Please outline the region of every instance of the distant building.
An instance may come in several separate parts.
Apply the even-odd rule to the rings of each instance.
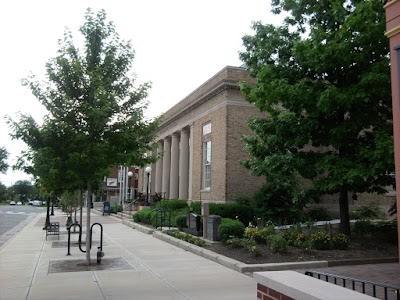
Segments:
[[[135,167],[111,167],[110,170],[109,175],[105,177],[100,187],[100,194],[97,198],[97,201],[110,201],[114,203],[124,203],[128,201],[137,197],[138,191],[138,176],[139,168]],[[132,176],[129,180],[128,172],[132,172]]]

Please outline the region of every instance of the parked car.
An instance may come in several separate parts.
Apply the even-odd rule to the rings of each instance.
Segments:
[[[17,205],[22,205],[22,203],[23,202],[19,201],[18,200]]]
[[[33,203],[34,206],[41,206],[42,205],[42,201],[38,200],[34,200]]]
[[[33,202],[33,200],[29,200],[28,205],[33,205],[34,200]]]
[[[12,205],[16,205],[16,202],[14,201],[10,201],[10,203],[8,204]]]

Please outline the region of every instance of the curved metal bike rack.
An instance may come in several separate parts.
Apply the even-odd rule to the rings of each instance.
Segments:
[[[70,250],[70,244],[71,228],[74,227],[78,226],[79,228],[79,232],[78,245],[81,252],[86,253],[87,249],[87,244],[86,246],[86,250],[83,250],[81,240],[82,242],[82,227],[80,224],[74,223],[75,224],[71,224],[68,228],[68,248],[67,255],[71,255]],[[98,225],[99,225],[101,230],[100,233],[100,247],[98,247],[98,252],[101,252],[101,257],[105,255],[102,253],[103,245],[103,228],[102,224],[98,223],[93,223],[90,228],[90,238],[89,251],[91,250],[92,244],[92,236],[93,226]],[[98,264],[99,262],[99,253],[98,255]]]

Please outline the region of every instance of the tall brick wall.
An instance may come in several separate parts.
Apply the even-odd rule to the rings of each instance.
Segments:
[[[252,176],[250,171],[240,164],[239,160],[249,158],[248,153],[244,150],[245,144],[241,139],[243,135],[253,135],[253,132],[247,127],[247,121],[251,115],[262,115],[255,107],[249,105],[242,97],[237,95],[241,91],[230,90],[230,99],[237,99],[238,102],[228,106],[227,111],[227,164],[227,200],[232,201],[238,194],[253,195],[265,181],[264,177],[260,177]]]
[[[194,123],[193,134],[193,150],[192,193],[192,199],[197,200],[212,200],[221,201],[225,200],[226,190],[225,182],[226,166],[226,121],[227,110],[225,106],[208,114]],[[203,169],[203,143],[207,140],[211,140],[211,187],[210,192],[205,192],[199,193],[202,189]],[[211,121],[212,126],[211,135],[203,136],[202,131],[203,125]]]

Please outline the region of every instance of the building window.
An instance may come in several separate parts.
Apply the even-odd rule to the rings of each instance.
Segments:
[[[203,159],[204,163],[203,174],[203,189],[210,189],[211,187],[211,141],[205,141],[203,145]]]
[[[205,135],[211,133],[211,123],[206,123],[208,124],[203,125],[203,135]]]

